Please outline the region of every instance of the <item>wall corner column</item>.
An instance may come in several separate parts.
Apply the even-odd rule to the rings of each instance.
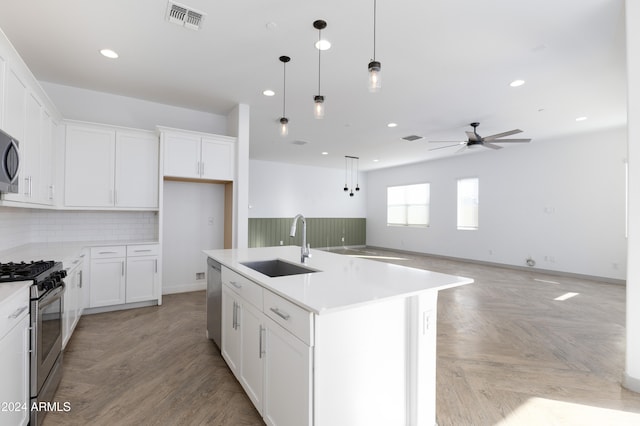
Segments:
[[[640,242],[640,24],[640,3],[636,0],[626,0],[626,27],[628,127],[628,207],[627,216],[628,220],[626,304],[626,359],[623,386],[628,389],[640,393],[640,308]]]
[[[243,104],[239,104],[227,115],[227,126],[229,135],[237,137],[236,151],[235,178],[233,190],[233,248],[244,248],[248,247],[248,216],[249,194],[249,146],[250,124],[250,109],[249,105]]]

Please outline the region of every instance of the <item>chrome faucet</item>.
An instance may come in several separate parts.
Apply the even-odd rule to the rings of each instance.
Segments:
[[[303,224],[302,242],[301,251],[301,263],[306,263],[307,258],[311,257],[310,252],[310,245],[307,244],[306,237],[306,220],[302,214],[298,214],[294,217],[290,232],[290,237],[295,237],[298,219],[301,219]]]

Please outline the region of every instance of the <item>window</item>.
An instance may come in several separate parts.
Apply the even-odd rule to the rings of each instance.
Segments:
[[[478,208],[479,178],[467,178],[457,180],[457,229],[462,230],[478,230]]]
[[[425,227],[429,226],[429,209],[430,189],[428,183],[411,185],[387,187],[387,225],[398,226],[414,226]]]

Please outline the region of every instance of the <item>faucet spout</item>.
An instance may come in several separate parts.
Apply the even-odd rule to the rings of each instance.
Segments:
[[[306,261],[310,256],[310,249],[307,243],[306,234],[306,219],[302,214],[298,214],[294,217],[290,232],[290,237],[295,237],[297,228],[298,219],[302,219],[303,229],[302,237],[301,256],[301,263],[306,263]]]

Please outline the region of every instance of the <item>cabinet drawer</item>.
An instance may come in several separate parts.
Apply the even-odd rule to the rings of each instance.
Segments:
[[[281,297],[269,291],[265,291],[263,296],[264,300],[264,313],[308,345],[313,347],[313,338],[312,325],[313,319],[311,313]]]
[[[126,246],[104,246],[102,247],[95,247],[91,248],[91,259],[103,258],[107,258],[126,257]]]
[[[159,244],[149,244],[147,245],[130,245],[126,247],[126,254],[128,257],[143,256],[157,256],[159,253]]]
[[[223,284],[225,284],[244,299],[254,305],[259,309],[262,309],[263,303],[263,291],[262,287],[239,274],[223,266],[221,275]]]
[[[29,315],[30,306],[29,295],[30,282],[23,283],[9,283],[0,285],[6,286],[0,294],[0,340],[22,320],[25,315]]]

